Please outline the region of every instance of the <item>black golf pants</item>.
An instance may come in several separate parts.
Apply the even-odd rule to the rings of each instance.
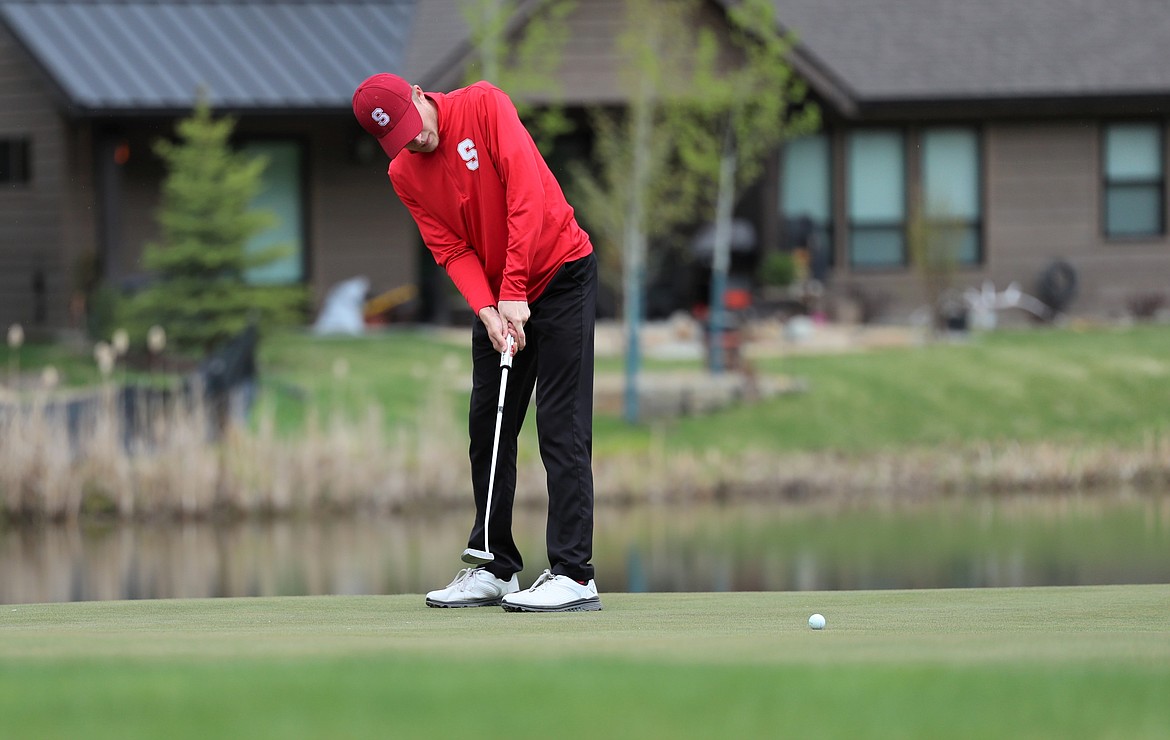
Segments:
[[[530,305],[530,319],[525,326],[526,348],[515,355],[506,388],[488,542],[495,559],[485,567],[503,580],[523,569],[523,561],[512,535],[512,515],[516,482],[517,441],[535,386],[537,431],[541,458],[546,471],[549,502],[546,535],[547,556],[552,573],[586,581],[595,577],[592,562],[593,520],[592,433],[594,359],[594,330],[597,294],[597,264],[594,254],[563,265],[539,298]],[[475,319],[472,335],[473,375],[469,419],[471,473],[477,512],[467,546],[476,550],[484,547],[483,527],[501,376],[500,355],[493,347],[481,322]]]

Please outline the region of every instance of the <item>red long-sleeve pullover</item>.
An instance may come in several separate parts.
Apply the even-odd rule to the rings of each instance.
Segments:
[[[447,94],[427,93],[438,109],[439,145],[433,153],[417,153],[404,150],[390,162],[388,173],[397,194],[410,211],[428,248],[475,312],[504,300],[536,301],[561,265],[587,255],[593,250],[587,234],[579,227],[560,187],[516,113],[515,107],[503,91],[483,81]]]

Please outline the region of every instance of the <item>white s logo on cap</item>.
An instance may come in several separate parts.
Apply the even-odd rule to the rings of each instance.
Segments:
[[[380,107],[371,110],[371,117],[379,126],[384,127],[390,123],[390,116]]]

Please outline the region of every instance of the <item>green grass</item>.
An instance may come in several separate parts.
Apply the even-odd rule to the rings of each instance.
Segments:
[[[273,598],[0,606],[0,735],[7,737],[452,737],[971,737],[1170,737],[1170,585],[1062,588],[706,594],[604,594],[605,611],[590,614],[514,615],[496,609],[428,610],[417,596]],[[813,610],[828,616],[827,630],[813,633],[805,624]]]
[[[1170,431],[1170,325],[1139,325],[1126,328],[1004,330],[973,336],[970,341],[846,354],[794,355],[757,361],[758,372],[800,378],[808,383],[808,391],[706,415],[631,428],[617,415],[597,415],[594,446],[598,456],[616,452],[644,454],[658,438],[668,451],[837,451],[848,454],[1011,441],[1132,447]],[[341,408],[358,415],[373,402],[381,408],[388,424],[412,423],[429,413],[436,394],[444,396],[438,408],[463,430],[470,361],[465,342],[424,328],[398,329],[365,338],[319,338],[303,332],[268,337],[261,345],[262,409],[274,409],[279,427],[292,434],[300,428],[309,409]],[[89,378],[90,357],[71,355],[60,348],[33,346],[22,349],[20,367],[27,372],[50,361],[60,367],[67,378]],[[649,361],[647,368],[697,371],[698,363]],[[598,373],[622,373],[621,357],[600,357]],[[342,359],[346,374],[339,380],[333,369]]]
[[[102,378],[91,354],[82,354],[65,345],[33,342],[24,345],[18,350],[8,347],[2,348],[4,359],[0,369],[6,382],[10,374],[17,373],[24,375],[35,372],[39,373],[42,368],[49,366],[56,368],[60,375],[59,382],[65,386],[76,386],[99,383]]]
[[[751,449],[782,452],[834,450],[846,453],[888,452],[906,448],[1008,441],[1135,446],[1155,435],[1170,433],[1170,393],[1170,326],[1145,326],[1118,329],[1057,329],[1001,331],[976,336],[970,342],[887,349],[854,354],[794,355],[757,361],[759,372],[801,378],[810,385],[807,393],[788,395],[707,415],[658,423],[658,434],[668,450],[736,452]],[[388,419],[414,418],[429,392],[446,387],[457,424],[462,424],[467,393],[458,384],[470,370],[467,349],[424,331],[404,331],[373,339],[323,340],[301,335],[276,337],[262,348],[269,380],[309,389],[322,404],[339,398],[353,409],[374,398],[385,407]],[[616,415],[597,416],[594,446],[600,456],[610,452],[644,453],[652,445],[650,426],[631,427]],[[330,370],[335,357],[345,357],[350,371],[345,383],[334,382]],[[598,373],[621,373],[622,358],[606,357],[598,359]],[[648,362],[653,369],[698,370],[696,363]]]
[[[260,351],[262,389],[261,408],[274,409],[281,429],[298,430],[309,407],[329,410],[338,409],[351,417],[359,415],[373,402],[381,408],[388,423],[414,420],[418,414],[425,411],[428,396],[440,393],[466,417],[467,393],[457,381],[470,382],[470,354],[467,348],[457,345],[424,328],[393,330],[385,334],[359,338],[343,337],[317,337],[306,333],[282,334],[262,342]]]
[[[1170,326],[1143,326],[1124,329],[1002,331],[975,336],[970,342],[884,350],[848,355],[801,355],[759,362],[760,370],[803,378],[810,384],[808,393],[779,398],[754,407],[741,407],[710,418],[687,419],[672,427],[671,443],[696,449],[709,449],[712,444],[728,451],[748,446],[782,450],[837,450],[845,452],[883,452],[905,448],[1007,441],[1136,446],[1153,434],[1170,434],[1170,395],[1165,390],[1170,380]]]

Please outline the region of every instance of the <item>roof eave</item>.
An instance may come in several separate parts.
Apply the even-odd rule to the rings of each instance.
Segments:
[[[1170,115],[1170,91],[1162,92],[1105,92],[1078,94],[981,95],[926,96],[918,98],[872,98],[858,100],[853,115],[841,114],[845,120],[858,123],[895,121],[911,119],[926,120],[995,119],[1067,117],[1129,116],[1138,117]]]
[[[806,49],[798,46],[793,49],[790,58],[793,69],[797,75],[807,83],[810,89],[823,104],[827,105],[838,115],[847,119],[856,117],[859,113],[857,97],[845,82],[835,75],[828,66],[824,64]]]

